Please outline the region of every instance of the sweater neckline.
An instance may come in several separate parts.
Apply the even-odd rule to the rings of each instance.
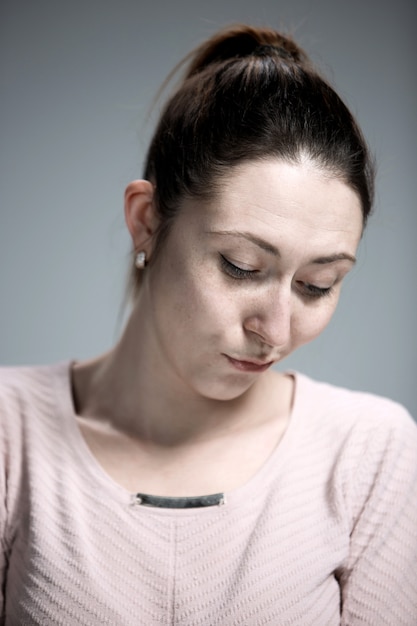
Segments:
[[[308,382],[308,378],[298,372],[291,370],[283,373],[293,376],[294,383],[293,403],[289,418],[287,427],[281,439],[271,454],[250,479],[240,486],[224,494],[220,506],[213,506],[197,508],[158,508],[142,506],[138,506],[137,494],[131,492],[115,481],[106,471],[91,451],[78,426],[73,403],[71,383],[71,368],[74,361],[65,361],[56,365],[54,378],[56,399],[59,409],[58,413],[63,422],[63,426],[66,432],[67,442],[74,452],[74,459],[98,489],[102,491],[104,497],[112,498],[123,506],[129,505],[144,514],[176,516],[181,516],[209,515],[218,510],[244,505],[268,491],[268,486],[282,474],[298,427],[298,423],[303,412],[301,408],[303,393],[302,389]]]

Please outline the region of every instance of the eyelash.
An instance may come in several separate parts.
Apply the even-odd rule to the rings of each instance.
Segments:
[[[238,280],[247,279],[254,279],[257,273],[257,270],[245,270],[241,268],[230,262],[230,261],[220,253],[221,265],[226,274],[227,274],[233,278]]]
[[[308,283],[302,283],[304,292],[304,295],[308,298],[313,299],[317,299],[325,297],[331,295],[332,291],[333,291],[333,287],[322,288]]]
[[[245,270],[237,266],[231,262],[221,254],[220,255],[221,265],[224,272],[232,278],[238,280],[243,280],[245,279],[254,280],[258,274],[258,270]],[[299,284],[302,288],[304,296],[310,299],[319,299],[330,295],[333,291],[333,287],[322,288],[312,284],[299,282]]]

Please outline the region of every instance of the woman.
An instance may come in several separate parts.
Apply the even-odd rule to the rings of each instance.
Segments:
[[[417,427],[403,408],[388,400],[319,383],[298,374],[273,371],[271,366],[324,330],[335,309],[344,276],[350,271],[372,203],[373,171],[365,142],[350,112],[293,41],[272,30],[240,26],[216,34],[192,55],[184,81],[167,103],[149,149],[143,180],[132,181],[125,193],[125,219],[133,242],[132,312],[119,342],[110,352],[92,361],[33,368],[4,369],[1,373],[3,614],[4,624],[72,624],[303,625],[370,624],[399,626],[417,624],[417,586],[415,572],[417,549]]]

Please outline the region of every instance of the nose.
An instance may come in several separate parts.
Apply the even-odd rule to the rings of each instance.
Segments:
[[[283,350],[288,346],[291,338],[291,329],[292,307],[291,289],[281,285],[277,288],[267,290],[253,303],[251,313],[245,318],[244,327],[247,332],[257,336],[258,340],[272,348]]]

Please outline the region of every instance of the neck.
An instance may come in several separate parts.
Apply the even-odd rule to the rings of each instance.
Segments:
[[[264,421],[275,419],[280,412],[288,413],[291,396],[289,379],[275,372],[265,371],[244,393],[230,400],[216,400],[202,396],[191,389],[160,361],[157,347],[149,344],[146,323],[137,307],[132,313],[120,341],[112,351],[93,361],[76,364],[73,371],[74,393],[78,415],[110,423],[113,428],[160,447],[177,446],[224,436],[260,425]]]

